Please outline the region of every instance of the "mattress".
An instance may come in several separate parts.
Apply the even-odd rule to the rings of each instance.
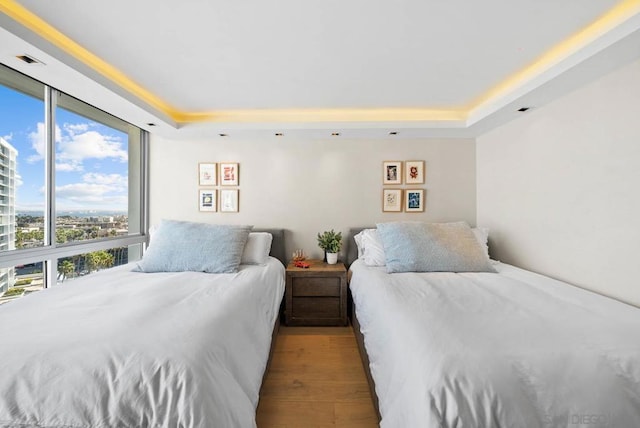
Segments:
[[[376,389],[383,428],[419,427],[640,427],[640,309],[500,262],[494,265],[499,273],[405,273],[387,274],[384,267],[368,267],[358,260],[352,264],[350,285]]]
[[[232,274],[211,274],[195,272],[153,273],[132,272],[132,265],[121,266],[30,295],[0,307],[0,427],[255,427],[255,412],[262,378],[267,362],[273,328],[284,291],[284,266],[276,259],[270,258],[266,266],[241,266],[239,272]]]

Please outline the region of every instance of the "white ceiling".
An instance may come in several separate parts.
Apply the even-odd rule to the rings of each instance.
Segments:
[[[18,0],[19,4],[112,66],[169,108],[163,110],[115,82],[56,44],[1,13],[0,62],[27,72],[55,86],[59,78],[64,89],[86,100],[89,90],[127,120],[158,123],[157,132],[203,134],[225,130],[252,132],[277,129],[304,131],[335,129],[345,133],[379,129],[406,129],[405,135],[470,135],[511,118],[512,107],[530,101],[544,102],[562,93],[574,81],[584,81],[640,54],[640,2],[631,0],[486,0],[482,1],[442,0],[283,0],[187,1],[129,0],[91,1],[65,0]],[[584,44],[565,50],[557,61],[498,93],[494,89],[615,8],[627,4],[637,7]],[[326,121],[310,116],[278,118],[277,114],[237,120],[243,112],[256,110],[328,113]],[[403,115],[407,110],[457,112],[459,117],[427,118],[406,121]],[[180,124],[171,111],[189,114],[206,113],[210,120],[193,124]],[[15,62],[15,55],[27,53],[48,63],[36,70]],[[566,85],[552,85],[553,80],[573,72]],[[381,110],[385,113],[372,118],[365,113]],[[365,114],[340,117],[340,111]],[[224,113],[240,113],[225,120]],[[114,100],[105,100],[105,88]],[[604,55],[617,49],[623,53]]]

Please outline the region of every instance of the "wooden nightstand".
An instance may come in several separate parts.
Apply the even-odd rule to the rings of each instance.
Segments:
[[[329,326],[348,325],[347,310],[347,292],[346,269],[342,263],[329,265],[320,260],[306,260],[311,266],[307,268],[295,268],[291,262],[286,269],[286,291],[285,324],[291,326]]]

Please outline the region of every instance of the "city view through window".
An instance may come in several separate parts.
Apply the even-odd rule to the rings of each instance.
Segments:
[[[128,235],[129,231],[128,208],[128,182],[129,136],[126,129],[119,129],[94,119],[96,109],[85,105],[90,114],[83,114],[83,110],[73,106],[84,105],[75,99],[66,103],[60,101],[55,109],[54,166],[55,187],[52,192],[55,203],[55,244],[59,245]],[[45,246],[48,231],[45,217],[47,198],[46,169],[47,152],[45,116],[44,85],[31,81],[27,90],[0,84],[0,253]],[[102,269],[128,262],[127,246],[57,258],[57,283],[61,284]],[[0,304],[43,288],[43,262],[36,262],[0,268]]]

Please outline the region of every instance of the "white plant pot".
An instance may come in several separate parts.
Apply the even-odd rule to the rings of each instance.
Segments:
[[[338,259],[338,253],[327,253],[326,255],[328,265],[329,264],[336,264]]]

